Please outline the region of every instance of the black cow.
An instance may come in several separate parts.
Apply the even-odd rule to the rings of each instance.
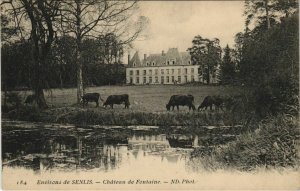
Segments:
[[[34,95],[28,95],[26,98],[25,102],[23,103],[27,104],[31,104],[36,100],[36,96]]]
[[[207,107],[210,107],[210,110],[212,110],[212,106],[214,105],[216,109],[222,108],[223,102],[224,104],[224,99],[222,97],[218,96],[206,96],[201,104],[198,108],[198,111],[204,108],[206,111]]]
[[[96,103],[96,107],[100,106],[99,105],[98,100],[99,102],[99,97],[100,99],[103,103],[103,100],[100,95],[99,93],[87,93],[83,95],[82,98],[81,103],[82,101],[83,106],[87,105],[89,101],[90,102],[94,102]]]
[[[113,105],[116,104],[123,104],[124,102],[125,108],[129,108],[130,103],[129,100],[129,95],[127,94],[123,94],[121,95],[110,95],[106,100],[103,105],[105,108],[108,105],[110,105],[111,108],[113,108]]]
[[[195,98],[191,95],[172,95],[170,98],[169,102],[166,106],[166,108],[169,112],[170,110],[171,106],[173,111],[175,106],[177,107],[177,110],[179,110],[179,106],[188,106],[190,111],[191,107],[194,111],[195,110],[195,106],[193,105],[194,99]]]

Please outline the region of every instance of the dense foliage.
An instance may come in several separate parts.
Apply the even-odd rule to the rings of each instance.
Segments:
[[[119,84],[125,82],[125,66],[121,62],[120,58],[108,54],[115,54],[114,51],[109,51],[116,49],[113,46],[107,47],[107,40],[105,44],[99,44],[99,40],[88,39],[83,41],[84,51],[82,60],[84,60],[83,67],[84,84],[88,86],[93,85],[98,85]],[[32,88],[33,74],[33,63],[31,55],[31,44],[27,41],[22,41],[9,44],[4,44],[2,47],[1,67],[2,71],[2,88],[8,90],[22,88]],[[69,36],[63,36],[63,37],[56,39],[50,53],[52,59],[47,60],[48,64],[46,64],[40,72],[44,72],[45,83],[45,87],[50,88],[76,87],[76,74],[75,55],[75,39]],[[51,75],[46,75],[46,73],[51,73]]]
[[[236,68],[235,64],[232,59],[231,54],[232,50],[230,49],[228,45],[227,45],[224,50],[224,54],[223,59],[220,66],[219,83],[223,85],[228,84],[234,84],[236,79]]]
[[[221,60],[221,54],[222,50],[219,44],[219,39],[216,38],[211,40],[206,38],[204,38],[199,35],[197,37],[196,35],[192,41],[193,46],[187,49],[191,56],[192,63],[196,65],[200,65],[200,70],[201,68],[200,74],[202,77],[202,81],[207,83],[208,84],[212,83],[211,82],[211,77],[215,77],[218,64],[220,64]]]

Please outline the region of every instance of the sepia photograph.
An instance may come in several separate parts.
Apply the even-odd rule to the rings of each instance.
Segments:
[[[98,0],[1,0],[1,189],[6,190],[300,190],[299,67],[299,0],[239,0],[235,1],[201,0],[196,1]]]

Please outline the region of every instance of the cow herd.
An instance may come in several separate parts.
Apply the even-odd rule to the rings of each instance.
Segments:
[[[99,106],[98,102],[99,98],[103,103],[104,108],[105,107],[110,106],[112,109],[114,104],[124,104],[125,108],[129,108],[130,104],[129,100],[129,96],[128,94],[116,95],[109,95],[105,102],[104,101],[101,97],[99,93],[87,93],[82,98],[82,102],[84,107],[89,102],[95,102],[97,107]],[[189,94],[187,95],[173,95],[171,96],[169,101],[166,105],[166,108],[169,112],[172,108],[173,111],[175,106],[179,111],[179,106],[186,106],[191,110],[196,110],[196,108],[194,104],[194,96]],[[222,111],[225,104],[226,100],[224,97],[218,96],[206,96],[198,108],[198,111],[205,110],[208,108],[213,109],[213,105],[216,110],[217,110],[221,109]]]
[[[177,110],[179,110],[179,106],[188,106],[190,111],[191,109],[195,110],[196,109],[194,103],[194,98],[192,95],[188,94],[189,95],[175,95],[171,96],[171,97],[167,105],[166,104],[166,109],[169,111],[171,108],[171,106],[173,111],[175,106],[177,107]],[[209,107],[211,111],[213,109],[213,105],[216,110],[223,109],[224,104],[225,106],[226,98],[219,96],[206,96],[198,108],[198,111],[205,110]]]
[[[97,108],[99,105],[99,99],[103,102],[103,106],[105,107],[110,106],[112,109],[114,105],[118,105],[123,104],[125,105],[125,108],[129,108],[130,104],[129,99],[129,95],[127,94],[115,95],[111,95],[107,97],[106,101],[104,101],[101,97],[99,93],[87,93],[83,95],[81,99],[81,103],[83,106],[87,106],[89,102],[95,102]],[[173,95],[171,96],[169,102],[166,104],[166,108],[169,112],[172,108],[173,111],[175,106],[179,111],[179,106],[186,106],[191,110],[196,110],[196,108],[194,104],[194,96],[189,94],[187,95]],[[213,105],[216,110],[217,110],[221,109],[222,111],[225,104],[228,100],[226,100],[226,98],[219,96],[206,96],[198,108],[198,111],[205,110],[208,108],[213,109]],[[28,95],[25,101],[25,105],[33,102],[35,97],[32,95]]]

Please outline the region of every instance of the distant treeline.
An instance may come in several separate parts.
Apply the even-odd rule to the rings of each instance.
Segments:
[[[95,86],[114,84],[120,84],[125,82],[125,67],[121,61],[123,54],[123,48],[119,45],[114,45],[114,36],[110,35],[97,39],[85,39],[82,46],[83,51],[81,60],[83,64],[83,78],[85,86]],[[2,90],[6,89],[9,90],[24,88],[32,88],[31,85],[34,78],[34,67],[32,57],[32,50],[33,46],[30,41],[24,41],[19,41],[9,44],[4,44],[1,48],[2,53],[1,62],[2,75],[1,76]],[[75,38],[68,36],[64,36],[55,40],[53,44],[51,53],[47,59],[48,64],[43,67],[41,72],[45,82],[45,87],[53,88],[76,87],[76,71]]]

